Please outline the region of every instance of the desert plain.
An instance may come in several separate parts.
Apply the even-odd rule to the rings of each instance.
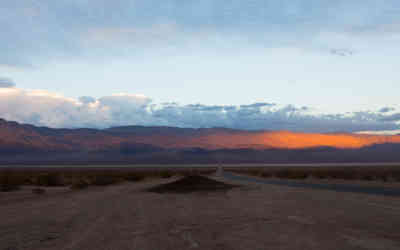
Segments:
[[[158,185],[177,181],[180,177],[174,177],[166,179],[150,179],[139,182],[125,182],[114,185],[90,187],[83,190],[72,190],[67,187],[44,187],[46,193],[40,195],[32,193],[32,187],[24,186],[18,191],[0,193],[0,250],[41,249],[123,250],[128,249],[148,250],[207,249],[223,250],[244,249],[317,249],[348,250],[400,249],[400,198],[388,196],[326,190],[310,189],[232,180],[219,175],[213,175],[208,178],[237,186],[231,189],[225,190],[182,193],[161,193],[149,192],[148,189]]]

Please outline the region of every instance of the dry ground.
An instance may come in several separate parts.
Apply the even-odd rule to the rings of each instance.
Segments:
[[[136,249],[140,250],[187,249],[242,249],[246,250],[267,249],[324,249],[328,250],[365,249],[400,249],[400,198],[319,190],[314,190],[261,184],[239,183],[244,186],[224,192],[180,194],[163,194],[144,192],[144,189],[170,180],[153,180],[140,183],[127,183],[105,187],[91,187],[87,190],[71,191],[67,188],[47,188],[47,193],[43,195],[35,195],[31,193],[31,187],[25,187],[19,191],[7,193],[0,193],[0,250],[35,249],[52,249],[113,250]]]

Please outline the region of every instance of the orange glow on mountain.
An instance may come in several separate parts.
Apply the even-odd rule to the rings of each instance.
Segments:
[[[262,140],[265,145],[269,145],[276,148],[283,148],[294,149],[316,147],[324,147],[347,148],[359,148],[375,144],[392,143],[400,143],[400,136],[380,136],[348,134],[317,134],[285,132],[271,132],[273,133],[268,133],[261,136]]]
[[[187,138],[183,139],[178,137],[172,138],[152,138],[153,143],[157,141],[159,146],[168,147],[186,148],[191,147],[198,147],[210,149],[233,148],[245,148],[264,149],[268,148],[291,149],[297,149],[317,147],[331,147],[347,149],[355,149],[376,144],[393,143],[400,143],[400,136],[363,135],[361,134],[329,134],[307,133],[301,133],[285,131],[278,131],[276,132],[246,132],[237,134],[223,133],[219,133],[191,138]]]
[[[70,151],[76,151],[118,150],[123,144],[142,144],[151,145],[168,149],[196,148],[211,149],[268,149],[272,148],[281,149],[298,149],[320,147],[330,147],[346,149],[356,149],[376,144],[395,143],[400,144],[400,135],[382,135],[339,133],[307,133],[284,131],[247,131],[224,129],[182,129],[157,127],[153,128],[131,128],[108,130],[78,129],[63,129],[59,130],[47,128],[41,128],[28,125],[21,125],[15,122],[8,122],[0,119],[0,148],[9,148],[13,149],[23,148],[59,151],[65,150]]]

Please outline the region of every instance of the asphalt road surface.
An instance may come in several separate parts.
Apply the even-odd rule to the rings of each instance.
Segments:
[[[219,174],[225,178],[230,180],[239,181],[243,181],[256,183],[263,184],[268,184],[281,185],[298,188],[306,188],[328,190],[340,192],[346,192],[361,193],[377,195],[392,196],[400,197],[400,188],[376,187],[358,186],[342,184],[315,183],[309,183],[299,182],[291,180],[265,179],[261,179],[248,176],[238,175],[233,174],[229,172],[224,172]]]

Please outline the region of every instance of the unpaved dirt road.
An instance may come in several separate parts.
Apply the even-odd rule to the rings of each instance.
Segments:
[[[400,249],[400,198],[374,195],[297,188],[275,185],[229,181],[243,186],[226,192],[181,194],[161,194],[144,192],[143,189],[169,180],[154,180],[141,183],[129,183],[101,188],[91,188],[81,191],[70,191],[64,188],[49,189],[45,195],[37,196],[31,194],[29,189],[8,193],[0,193],[0,250],[35,249],[49,249],[116,250],[133,249],[144,250],[213,249],[217,250],[232,249],[254,250],[259,249],[299,249],[312,250],[381,249],[396,250]],[[215,178],[224,181],[221,177]]]

